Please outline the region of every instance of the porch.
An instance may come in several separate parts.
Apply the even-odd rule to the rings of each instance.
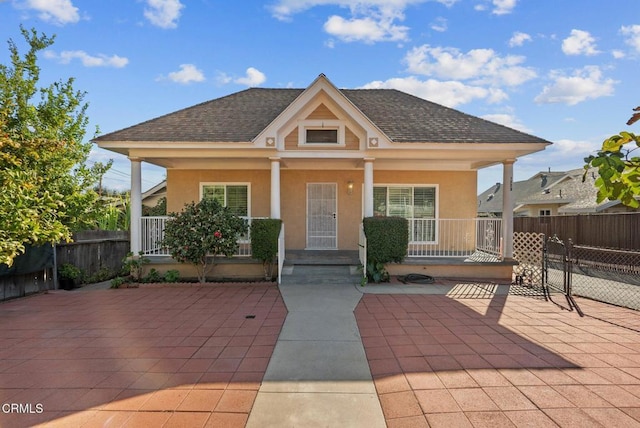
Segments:
[[[390,264],[387,268],[392,275],[404,275],[410,273],[422,273],[440,277],[453,278],[477,278],[511,280],[513,261],[503,258],[501,219],[487,218],[463,219],[409,219],[410,238],[405,261],[400,264]],[[366,238],[360,224],[359,249],[307,250],[285,248],[284,232],[285,228],[284,223],[279,240],[278,265],[277,278],[282,277],[284,265],[307,264],[366,266]],[[154,265],[174,263],[167,248],[163,248],[164,229],[169,216],[141,217],[141,247],[143,255],[151,259]],[[250,231],[238,241],[238,250],[232,259],[224,261],[226,275],[232,275],[233,265],[241,264],[243,272],[253,275],[261,271],[257,269],[252,269],[247,266],[252,264],[250,236],[251,218],[246,218]]]

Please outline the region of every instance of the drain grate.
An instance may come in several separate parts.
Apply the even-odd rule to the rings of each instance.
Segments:
[[[253,319],[257,316],[253,315],[246,315],[245,318],[248,319]]]

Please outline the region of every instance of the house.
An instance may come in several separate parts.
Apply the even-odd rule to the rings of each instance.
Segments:
[[[94,139],[100,147],[129,156],[131,163],[132,189],[132,252],[166,255],[158,245],[162,224],[149,226],[140,211],[141,161],[167,168],[167,212],[181,211],[185,203],[213,196],[249,220],[259,217],[281,218],[284,224],[280,262],[294,251],[359,251],[364,239],[361,232],[362,217],[378,215],[402,216],[409,219],[411,231],[408,265],[392,266],[391,273],[428,268],[431,274],[453,276],[510,276],[512,252],[512,218],[476,220],[477,169],[502,163],[505,181],[512,181],[514,163],[519,157],[542,150],[550,143],[545,140],[454,110],[396,90],[380,89],[339,89],[322,73],[305,89],[283,89],[252,88],[165,115]],[[493,256],[490,263],[473,259],[478,250]],[[240,255],[248,255],[250,250],[243,241]],[[507,191],[505,203],[512,206]],[[473,271],[466,272],[464,268],[475,266]]]
[[[623,205],[618,201],[609,201],[597,202],[597,189],[594,182],[598,177],[598,168],[591,168],[585,176],[583,168],[567,171],[557,171],[539,172],[527,180],[514,182],[512,194],[513,202],[513,215],[532,217],[576,214],[599,213],[615,213],[637,211]],[[478,196],[478,217],[501,217],[503,212],[503,188],[501,183],[497,183]]]

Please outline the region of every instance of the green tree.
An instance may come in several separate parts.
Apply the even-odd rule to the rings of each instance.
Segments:
[[[199,282],[205,282],[207,274],[211,266],[215,265],[215,260],[217,256],[223,255],[227,257],[234,255],[238,248],[238,240],[241,235],[247,232],[247,225],[243,219],[234,215],[228,207],[223,207],[216,199],[206,198],[197,203],[192,202],[185,205],[183,212],[170,214],[173,218],[167,222],[165,227],[163,245],[168,248],[172,257],[179,262],[192,264],[197,268]]]
[[[598,189],[597,198],[598,203],[608,199],[613,201],[618,200],[624,205],[634,208],[640,207],[640,202],[638,198],[640,194],[640,158],[637,151],[640,146],[640,135],[623,131],[606,139],[597,154],[585,158],[585,173],[582,181],[586,178],[589,168],[594,167],[598,168],[599,176],[594,183]],[[636,113],[627,121],[627,125],[631,125],[640,119],[640,113]],[[633,111],[640,112],[640,107],[636,107]]]
[[[86,93],[73,90],[73,78],[39,88],[40,69],[37,63],[38,53],[53,44],[54,38],[21,27],[21,32],[30,49],[23,57],[14,41],[9,39],[10,65],[0,64],[0,190],[0,263],[11,265],[15,257],[23,252],[25,243],[37,245],[71,239],[72,231],[91,226],[100,207],[96,202],[97,194],[91,189],[97,178],[97,172],[85,165],[92,144],[82,142],[88,120],[86,114],[87,104],[82,101]]]

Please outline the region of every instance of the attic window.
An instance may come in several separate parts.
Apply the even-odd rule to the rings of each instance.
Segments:
[[[338,129],[306,129],[306,140],[305,140],[307,144],[338,144]]]
[[[298,141],[299,146],[309,145],[320,146],[328,145],[335,146],[345,146],[345,129],[344,122],[339,120],[305,120],[298,123]]]

